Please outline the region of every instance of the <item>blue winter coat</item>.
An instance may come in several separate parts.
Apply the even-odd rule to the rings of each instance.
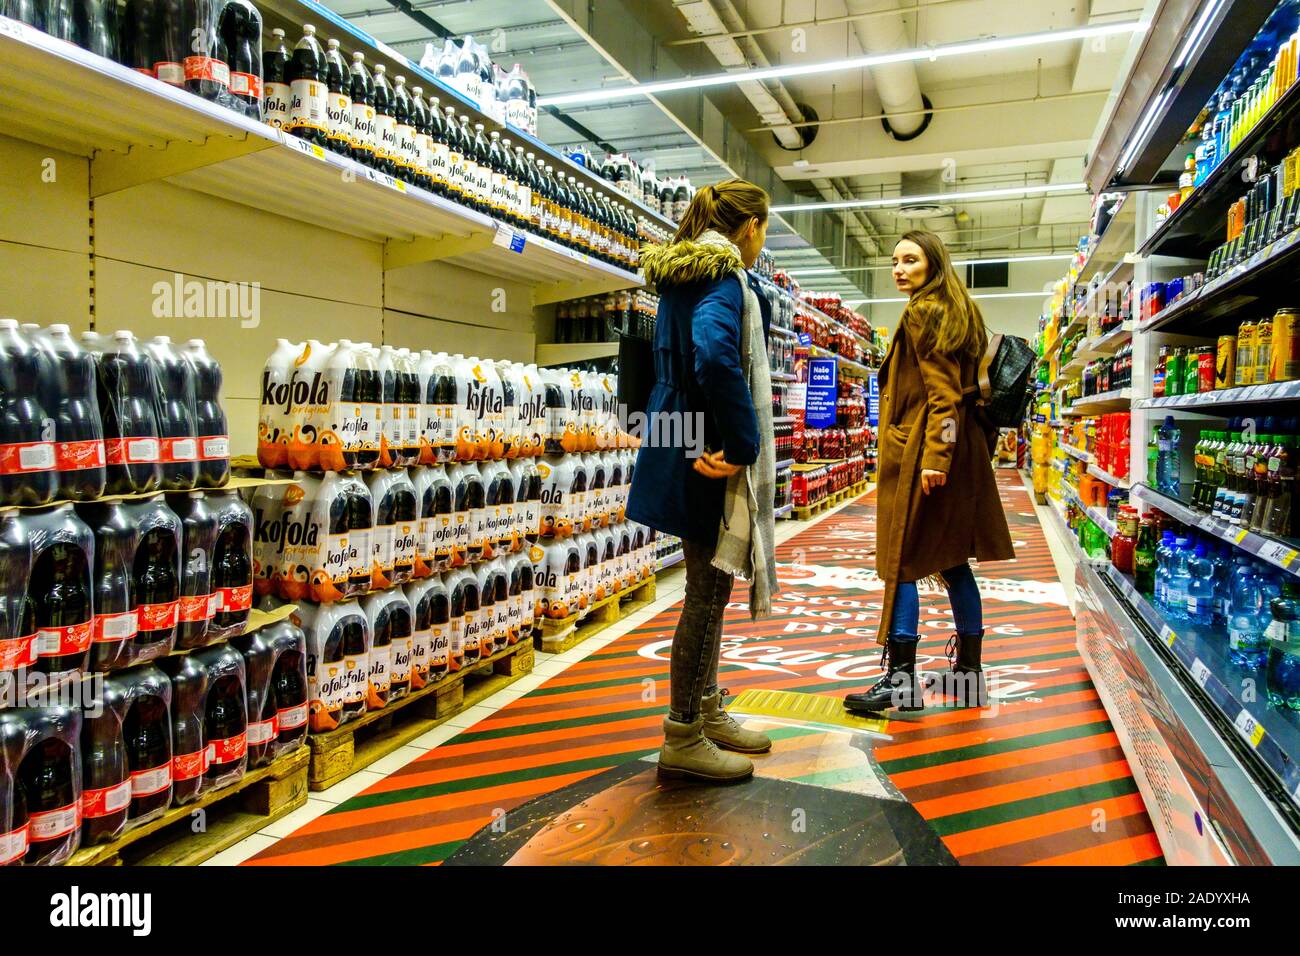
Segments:
[[[733,271],[744,266],[733,249],[691,241],[653,248],[641,257],[646,276],[661,295],[653,344],[656,382],[648,401],[647,417],[627,508],[627,517],[663,532],[712,546],[717,541],[727,481],[702,476],[691,467],[700,450],[721,451],[730,464],[748,465],[757,461],[759,437],[751,392],[739,362],[744,301],[742,288]],[[770,325],[769,304],[761,292],[758,296],[766,338]],[[677,426],[689,415],[692,428]],[[660,413],[673,413],[671,418],[657,419]]]

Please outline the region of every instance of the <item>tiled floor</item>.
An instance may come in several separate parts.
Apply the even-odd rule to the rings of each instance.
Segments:
[[[213,858],[203,865],[229,866],[241,863],[392,774],[537,688],[547,681],[653,619],[682,599],[685,581],[683,566],[679,564],[660,575],[655,601],[564,654],[552,655],[538,653],[533,671],[501,691],[414,740],[408,745],[325,791],[311,794],[306,805]],[[847,506],[842,505],[810,521],[782,521],[777,523],[777,544],[782,543]]]

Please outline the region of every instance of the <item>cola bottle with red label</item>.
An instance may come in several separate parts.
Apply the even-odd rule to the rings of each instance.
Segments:
[[[185,80],[184,62],[189,46],[188,35],[186,31],[187,18],[185,11],[187,0],[154,0],[153,9],[154,13],[152,34],[153,44],[153,76],[173,87],[183,87]]]
[[[229,104],[230,71],[226,46],[219,29],[219,0],[185,0],[183,7],[188,43],[183,62],[184,70],[184,86],[186,90],[211,101]]]
[[[180,562],[180,522],[159,497],[148,502],[133,503],[130,507],[139,536],[132,564],[132,575],[138,622],[138,630],[135,641],[138,659],[153,659],[170,652],[175,647],[181,581]]]
[[[207,761],[207,751],[205,733],[205,710],[209,681],[208,665],[195,654],[166,657],[159,665],[170,679],[172,694],[170,710],[172,741],[172,759],[173,803],[178,806],[195,801],[202,793]]]
[[[42,372],[48,368],[48,357],[35,346],[19,328],[16,319],[0,318],[0,504],[35,505],[46,503],[54,498],[58,485],[58,478],[54,439],[55,424],[48,409],[43,407],[42,398],[50,394],[49,382]]]
[[[212,555],[211,581],[214,604],[214,613],[209,628],[209,640],[225,639],[242,632],[247,623],[252,605],[252,564],[251,549],[253,516],[249,507],[236,492],[212,494],[211,498],[217,514],[217,536]]]
[[[37,658],[33,670],[48,674],[69,674],[86,668],[93,629],[92,589],[91,576],[94,545],[92,532],[76,515],[70,503],[27,514],[24,518],[30,525],[35,556],[28,593],[32,601],[37,633]]]
[[[28,820],[25,791],[18,777],[18,770],[26,744],[26,723],[20,710],[0,710],[0,866],[20,864],[28,849]]]
[[[182,563],[176,646],[187,650],[204,646],[211,642],[208,631],[214,611],[211,581],[211,564],[218,533],[218,523],[208,495],[199,491],[166,495],[168,504],[180,521],[182,529],[181,550]]]
[[[103,692],[96,701],[95,713],[88,709],[84,717],[80,742],[82,765],[81,822],[81,846],[91,846],[117,838],[125,831],[131,799],[131,779],[123,733],[123,724],[130,702],[128,684],[113,678],[104,680]]]
[[[277,735],[274,751],[277,757],[298,747],[306,740],[309,709],[306,667],[306,639],[302,630],[290,621],[282,621],[266,629],[276,655],[271,681],[271,690],[274,703]]]
[[[0,514],[0,691],[8,695],[15,690],[16,672],[29,667],[35,662],[37,653],[34,605],[29,595],[27,583],[31,577],[33,558],[31,544],[27,531],[27,523],[18,510]]]
[[[247,0],[226,0],[220,14],[218,30],[228,55],[230,104],[233,108],[254,120],[261,120],[262,82],[261,46],[262,22],[260,12]]]
[[[58,865],[70,858],[79,845],[81,771],[78,745],[82,722],[81,714],[71,708],[30,708],[23,711],[28,722],[28,745],[17,774],[24,791],[28,817],[28,850],[23,865]]]
[[[272,676],[275,665],[275,648],[270,638],[269,627],[250,633],[231,637],[231,646],[237,649],[243,657],[246,677],[248,767],[253,768],[269,762],[273,755],[272,748],[278,735],[275,700],[272,691]]]
[[[131,782],[131,798],[127,826],[135,827],[161,816],[171,804],[173,781],[172,731],[170,717],[172,686],[166,675],[155,666],[145,666],[128,672],[118,678],[132,682],[130,704],[123,722],[123,736]]]
[[[196,415],[195,368],[173,346],[168,336],[155,336],[146,347],[146,352],[154,367],[155,382],[158,388],[157,401],[160,440],[161,488],[165,490],[188,490],[195,487],[198,480],[198,430]]]
[[[103,495],[106,480],[103,429],[97,396],[94,359],[71,336],[67,325],[55,324],[42,333],[52,358],[52,373],[58,385],[57,396],[48,409],[55,422],[55,456],[59,479],[58,497],[71,500],[93,500]]]
[[[148,76],[155,76],[154,67],[155,33],[157,18],[154,0],[126,0],[117,58],[122,64]]]
[[[203,710],[206,748],[206,769],[203,790],[217,789],[232,784],[243,777],[248,763],[248,724],[246,672],[242,655],[232,646],[206,648],[194,654],[207,666],[209,678]]]
[[[95,540],[92,601],[94,610],[92,634],[88,667],[91,671],[109,672],[130,666],[135,661],[136,639],[139,628],[132,581],[133,559],[137,546],[138,533],[125,504],[119,500],[77,506],[78,514],[92,530]]]
[[[198,486],[208,488],[222,487],[228,482],[230,474],[230,456],[227,418],[221,402],[223,375],[220,365],[207,351],[203,339],[191,339],[183,346],[182,353],[194,369],[196,434],[198,449]],[[231,0],[231,4],[237,3],[243,4],[243,0]]]
[[[106,493],[111,494],[137,494],[156,490],[161,479],[159,421],[156,403],[158,388],[153,364],[137,345],[135,338],[129,331],[116,331],[97,357],[98,402],[103,422],[107,468]]]

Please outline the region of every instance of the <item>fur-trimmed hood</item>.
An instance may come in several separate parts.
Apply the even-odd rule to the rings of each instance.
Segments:
[[[682,241],[664,245],[646,245],[641,256],[641,263],[647,281],[657,288],[701,281],[715,281],[744,268],[743,261],[736,246],[720,234],[711,231],[705,233],[696,240]]]

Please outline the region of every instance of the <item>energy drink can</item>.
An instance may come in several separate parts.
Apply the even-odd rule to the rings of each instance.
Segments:
[[[1254,323],[1248,320],[1240,325],[1237,340],[1237,356],[1235,372],[1235,385],[1241,386],[1254,384],[1255,327]]]
[[[1281,309],[1274,315],[1272,333],[1272,352],[1269,381],[1277,382],[1294,380],[1300,377],[1300,321],[1300,310],[1291,308]]]
[[[1256,324],[1255,337],[1255,363],[1254,384],[1263,384],[1270,381],[1269,377],[1272,349],[1272,319],[1260,319]]]
[[[1225,335],[1219,337],[1217,344],[1217,357],[1214,386],[1215,390],[1233,387],[1236,383],[1235,377],[1237,348],[1237,337],[1233,335]]]

